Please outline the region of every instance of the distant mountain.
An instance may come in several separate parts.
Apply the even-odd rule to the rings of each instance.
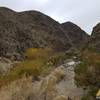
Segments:
[[[61,25],[64,29],[66,31],[66,35],[67,33],[70,39],[71,39],[73,43],[77,48],[81,48],[82,47],[86,44],[89,37],[89,35],[78,26],[74,24],[71,22],[65,22],[67,23],[62,23],[62,25]]]
[[[23,54],[24,51],[29,48],[38,47],[43,47],[41,48],[47,47],[52,48],[57,51],[64,51],[69,50],[72,48],[80,47],[84,44],[88,37],[88,35],[76,25],[70,22],[60,24],[48,16],[40,12],[36,11],[32,11],[16,12],[10,9],[4,7],[0,7],[0,56],[10,55],[14,55]]]

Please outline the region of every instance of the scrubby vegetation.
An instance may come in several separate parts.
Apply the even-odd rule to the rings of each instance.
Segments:
[[[56,53],[52,56],[51,57],[49,60],[49,61],[52,65],[57,66],[63,64],[66,59],[68,59],[72,58],[78,54],[71,52],[65,53],[67,52],[58,52],[60,53]]]
[[[47,74],[52,68],[50,64],[48,64],[48,60],[49,58],[52,54],[52,50],[48,48],[42,49],[44,48],[32,48],[28,49],[25,53],[26,59],[19,63],[14,65],[14,67],[8,74],[3,76],[4,75],[0,75],[0,85],[5,84],[9,82],[17,79],[22,77],[24,75],[27,77],[31,75],[36,79],[38,78],[38,76]]]
[[[39,76],[45,76],[49,74],[50,72],[54,67],[59,65],[60,64],[64,63],[64,59],[65,60],[71,56],[71,54],[69,54],[61,52],[55,53],[52,49],[48,48],[31,48],[27,50],[26,51],[24,54],[25,55],[25,59],[19,63],[15,63],[14,66],[8,74],[4,75],[0,75],[0,86],[1,86],[15,80],[20,78],[24,76],[29,77],[29,76],[33,76],[34,81],[35,80],[38,79]]]
[[[76,74],[75,78],[76,80],[77,85],[79,86],[83,86],[85,90],[86,89],[88,88],[88,90],[89,90],[87,94],[87,95],[84,96],[83,100],[95,100],[97,91],[99,90],[100,86],[100,54],[92,51],[87,50],[85,51],[84,51],[80,57],[81,63],[77,66],[75,70]]]

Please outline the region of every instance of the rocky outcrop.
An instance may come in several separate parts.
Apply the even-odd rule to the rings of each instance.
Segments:
[[[74,45],[78,48],[80,48],[84,46],[84,44],[85,46],[89,37],[89,35],[78,26],[74,24],[71,22],[65,22],[67,23],[62,23],[61,25],[66,32],[66,35],[67,33],[69,37],[72,41]]]

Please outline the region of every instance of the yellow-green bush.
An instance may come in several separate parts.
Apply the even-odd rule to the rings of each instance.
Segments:
[[[52,53],[52,49],[48,48],[31,48],[27,50],[26,49],[25,56],[28,57],[26,58],[30,60],[39,59],[43,59],[41,60],[45,59],[44,60],[48,59],[48,55],[49,57]]]
[[[25,53],[26,57],[27,57],[25,61],[21,62],[19,65],[15,66],[15,67],[11,72],[15,74],[16,73],[19,75],[25,74],[28,75],[33,75],[37,76],[40,75],[43,70],[43,69],[47,62],[51,53],[52,53],[52,50],[48,48],[42,49],[44,48],[32,48],[28,49]]]

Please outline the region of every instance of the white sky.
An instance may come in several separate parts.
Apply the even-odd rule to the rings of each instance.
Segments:
[[[83,29],[90,34],[92,30],[93,27],[99,22],[100,22],[100,0],[0,0],[0,6],[2,6],[10,8],[17,11],[33,10],[37,10],[50,16],[57,21],[61,22],[60,23],[69,21],[73,22],[79,26]]]

